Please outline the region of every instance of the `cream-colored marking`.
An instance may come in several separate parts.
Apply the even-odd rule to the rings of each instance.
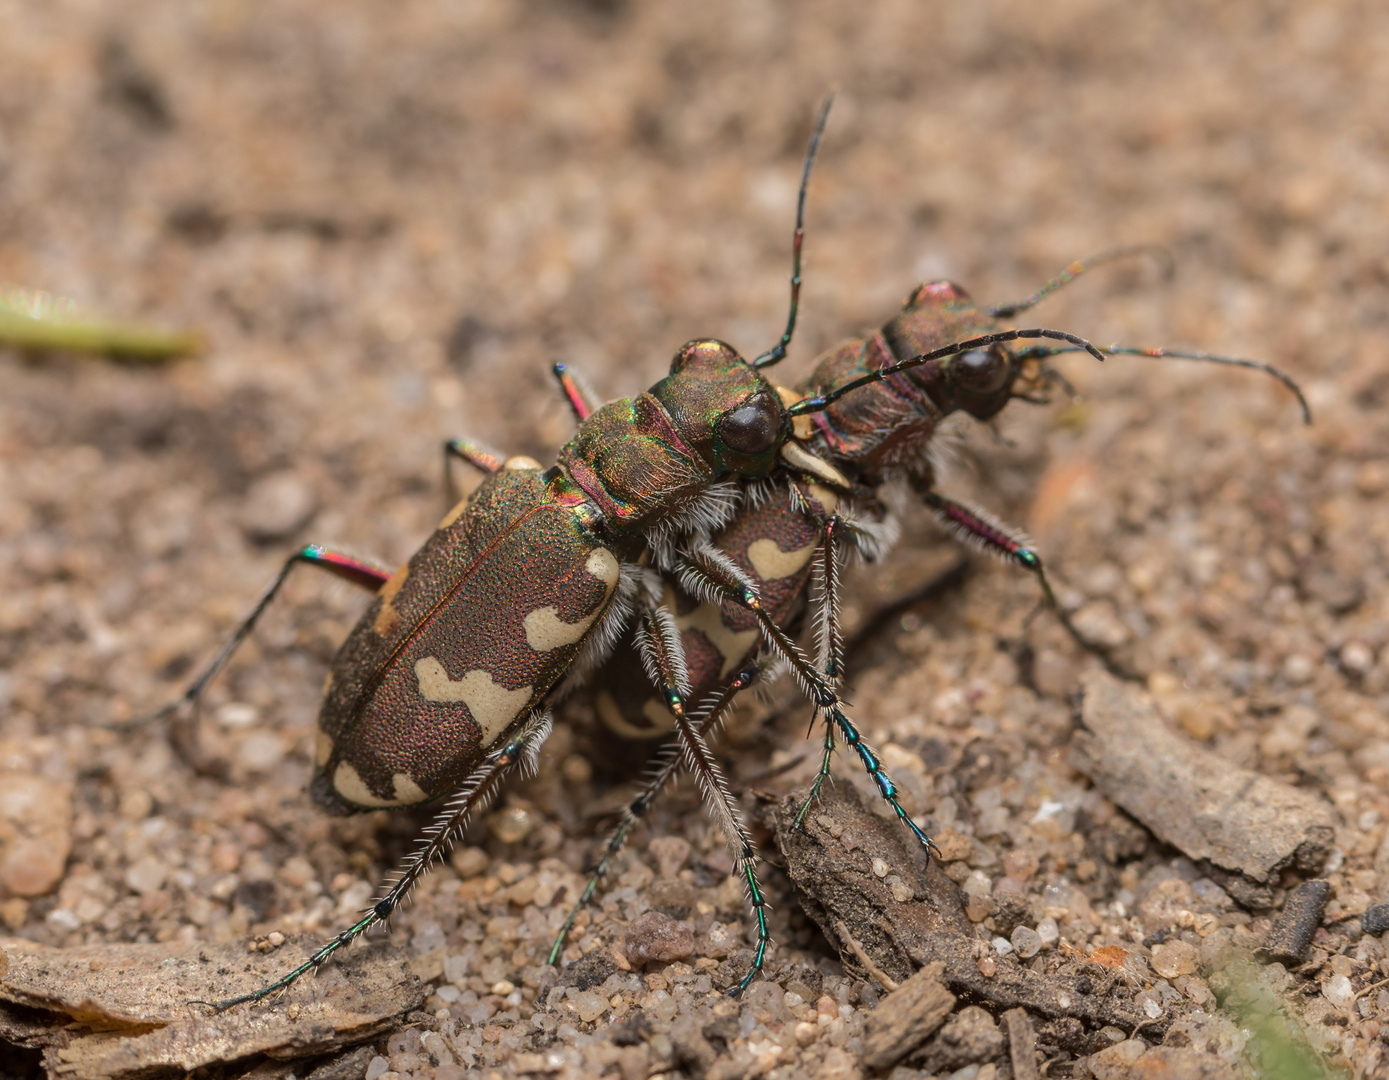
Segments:
[[[321,768],[327,764],[331,757],[335,745],[333,740],[326,732],[319,730],[316,734],[316,740],[315,759],[317,766]]]
[[[465,497],[455,504],[448,512],[438,525],[436,530],[443,530],[449,528],[456,522],[466,509],[471,497]]]
[[[687,629],[700,631],[724,659],[720,675],[725,678],[756,644],[759,638],[759,631],[757,627],[742,631],[735,631],[724,625],[719,607],[711,604],[701,604],[688,613],[674,616],[677,627],[683,631]]]
[[[352,804],[369,807],[384,807],[410,805],[427,801],[428,795],[406,773],[397,773],[392,776],[394,795],[390,798],[382,798],[371,791],[354,767],[345,761],[339,764],[333,775],[333,788],[345,800]]]
[[[850,488],[850,483],[840,472],[827,462],[817,457],[801,444],[793,440],[783,444],[780,453],[783,459],[792,467],[824,481],[830,485],[845,489]]]
[[[326,699],[333,687],[334,683],[334,673],[330,670],[327,674],[324,681],[321,692],[321,698]]]
[[[515,690],[509,690],[496,683],[488,672],[478,669],[470,671],[457,681],[451,680],[444,666],[437,658],[430,656],[419,659],[414,666],[421,695],[427,700],[439,703],[463,702],[482,731],[481,746],[490,746],[496,736],[518,717],[532,697],[532,687],[528,686]]]
[[[540,463],[531,457],[523,455],[515,455],[505,460],[501,466],[502,470],[509,471],[534,470],[539,471],[542,467]]]
[[[584,617],[575,623],[568,623],[559,618],[557,607],[550,605],[531,611],[523,620],[528,645],[537,652],[547,652],[564,645],[573,644],[581,639],[596,619],[599,611]]]
[[[673,730],[675,723],[674,716],[653,699],[648,699],[643,713],[653,726],[639,726],[630,722],[623,714],[609,691],[604,690],[599,692],[595,700],[595,705],[600,718],[606,727],[623,738],[636,739],[649,738]],[[663,715],[658,716],[648,711],[654,705]]]
[[[814,542],[804,547],[788,552],[782,550],[772,538],[762,538],[750,544],[747,550],[747,558],[761,580],[772,581],[789,577],[803,569],[809,561],[817,546]]]
[[[616,585],[620,575],[619,563],[613,553],[606,548],[598,547],[593,550],[586,563],[585,568],[588,573],[602,581],[610,592]]]
[[[381,607],[373,623],[373,628],[378,635],[384,637],[393,632],[400,622],[400,615],[393,603],[395,597],[403,586],[409,575],[409,561],[401,565],[380,590]]]
[[[547,652],[561,646],[578,642],[605,608],[607,596],[611,594],[620,576],[620,566],[610,550],[598,546],[590,555],[585,566],[586,572],[602,581],[605,587],[605,600],[597,605],[592,613],[571,624],[560,619],[557,606],[549,605],[536,609],[524,617],[523,624],[530,647],[539,652]]]
[[[839,496],[832,490],[814,482],[807,485],[807,495],[821,506],[826,515],[832,515],[837,511],[839,504]]]

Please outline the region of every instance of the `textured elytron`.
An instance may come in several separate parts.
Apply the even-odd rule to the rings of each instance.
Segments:
[[[390,581],[345,642],[321,706],[319,768],[313,791],[319,801],[340,807],[404,806],[423,802],[454,789],[487,750],[514,727],[558,680],[611,602],[619,579],[619,557],[588,527],[581,509],[558,498],[537,469],[506,469],[486,479],[461,513],[454,514]]]
[[[777,485],[758,506],[746,508],[714,538],[714,544],[742,570],[758,582],[762,605],[780,624],[790,620],[802,598],[810,575],[812,557],[822,537],[822,525],[812,515],[790,511],[790,493],[784,485]],[[690,701],[698,701],[722,687],[734,673],[758,651],[760,638],[755,615],[731,604],[718,606],[696,603],[685,594],[667,587],[663,601],[674,613],[691,678]],[[666,706],[652,694],[631,649],[624,649],[614,658],[594,699],[600,718],[610,730],[629,738],[650,737],[670,730],[675,722]],[[834,493],[812,484],[808,504],[814,509],[832,513],[836,505]]]

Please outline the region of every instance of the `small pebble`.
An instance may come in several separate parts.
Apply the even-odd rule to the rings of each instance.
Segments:
[[[1363,675],[1370,671],[1374,664],[1375,659],[1373,650],[1364,641],[1352,640],[1345,643],[1340,650],[1340,660],[1342,667],[1356,675]]]
[[[389,1064],[387,1059],[383,1056],[377,1055],[371,1059],[367,1067],[365,1075],[365,1080],[379,1080],[389,1069]]]
[[[490,858],[485,851],[477,847],[466,847],[455,850],[450,857],[450,864],[462,879],[467,880],[478,876],[485,872],[490,864]]]
[[[18,771],[0,771],[0,896],[32,898],[49,893],[62,879],[71,846],[72,809],[71,796],[67,787],[38,776]]]
[[[1039,937],[1045,945],[1055,945],[1059,940],[1059,926],[1056,920],[1050,916],[1039,921],[1036,928]]]
[[[514,844],[524,840],[533,828],[533,821],[528,811],[524,807],[512,806],[494,812],[489,818],[489,826],[494,836],[503,843]]]
[[[1344,1009],[1349,1007],[1355,999],[1355,991],[1349,978],[1344,975],[1335,975],[1325,983],[1322,989],[1322,993],[1329,1002],[1338,1009]]]
[[[121,796],[118,811],[121,817],[129,821],[141,821],[152,813],[155,803],[150,793],[141,788],[134,788],[124,792]]]
[[[1036,930],[1020,925],[1013,930],[1010,938],[1012,946],[1021,958],[1030,958],[1036,955],[1043,948],[1043,940]]]
[[[259,542],[282,540],[306,524],[317,509],[317,498],[313,489],[293,471],[286,470],[265,476],[253,484],[243,500],[238,519],[243,531],[249,539]]]
[[[1004,856],[1003,865],[1006,876],[1021,882],[1026,882],[1035,874],[1040,865],[1039,856],[1033,851],[1024,849],[1019,851],[1015,849]]]
[[[1378,903],[1367,908],[1362,917],[1362,928],[1365,933],[1378,936],[1389,930],[1389,903]]]
[[[1014,946],[1012,942],[1005,938],[998,936],[993,938],[991,943],[996,952],[1001,956],[1006,956],[1014,951]]]
[[[227,702],[216,709],[216,719],[220,725],[229,729],[239,729],[255,727],[260,722],[260,711],[255,705],[241,702]]]
[[[387,1041],[387,1049],[388,1055],[394,1055],[400,1053],[418,1054],[422,1044],[421,1033],[417,1028],[408,1027],[392,1034]]]
[[[694,950],[694,933],[689,926],[658,911],[647,911],[630,924],[625,935],[623,951],[633,968],[639,968],[644,964],[651,961],[669,962],[689,956]]]
[[[1300,685],[1310,681],[1316,670],[1316,663],[1309,657],[1302,654],[1290,654],[1283,663],[1283,673],[1286,680],[1294,685]]]
[[[675,878],[688,860],[692,850],[689,842],[681,837],[671,836],[653,838],[648,845],[648,850],[657,861],[660,878]]]
[[[565,759],[561,767],[562,774],[567,782],[576,785],[588,783],[592,777],[592,766],[586,757],[581,754],[572,754]]]
[[[249,772],[268,772],[283,761],[286,751],[283,738],[277,732],[267,731],[254,731],[247,734],[241,741],[236,753],[236,761]]]
[[[1157,974],[1169,980],[1185,975],[1193,974],[1197,969],[1198,951],[1196,947],[1179,940],[1159,944],[1152,946],[1151,965]]]
[[[729,956],[739,946],[738,928],[719,922],[714,922],[706,933],[699,938],[697,951],[700,956],[719,959]]]
[[[131,890],[143,896],[152,894],[160,890],[168,876],[168,867],[152,854],[137,861],[125,871],[124,880]]]

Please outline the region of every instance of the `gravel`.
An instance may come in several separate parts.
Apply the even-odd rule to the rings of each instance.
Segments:
[[[1133,1033],[1030,1009],[1047,1075],[1238,1075],[1278,1040],[1266,1016],[1352,1076],[1384,1071],[1389,965],[1376,906],[1389,902],[1389,518],[1389,386],[1383,331],[1388,17],[1377,5],[1199,5],[1141,12],[1120,3],[941,5],[517,3],[367,5],[298,0],[258,19],[238,6],[135,1],[26,7],[0,38],[0,283],[50,291],[102,316],[201,330],[203,356],[164,368],[0,352],[0,917],[15,940],[54,948],[47,970],[82,973],[70,949],[145,949],[149,986],[174,984],[160,960],[225,948],[248,963],[286,965],[354,918],[427,823],[428,814],[324,818],[306,798],[318,688],[362,598],[305,572],[210,691],[193,753],[185,727],[139,722],[180,690],[299,544],[324,541],[398,566],[446,511],[438,447],[458,434],[548,462],[572,428],[546,368],[563,357],[611,398],[653,383],[681,341],[713,332],[752,354],[783,327],[796,175],[815,105],[832,82],[841,88],[811,192],[800,328],[781,377],[794,382],[820,351],[887,318],[918,279],[949,275],[987,303],[1025,296],[1071,259],[1120,243],[1159,242],[1176,257],[1175,278],[1142,259],[1095,271],[1025,317],[1103,342],[1201,348],[1272,361],[1303,383],[1317,421],[1304,429],[1285,390],[1255,373],[1133,358],[1055,360],[1081,396],[954,428],[941,487],[1031,531],[1068,610],[1110,649],[1165,730],[1217,765],[1323,806],[1329,837],[1316,867],[1270,860],[1253,886],[1203,849],[1187,852],[1077,766],[1073,695],[1096,666],[1044,612],[1030,577],[981,559],[883,620],[874,613],[953,567],[958,554],[921,507],[906,506],[897,553],[846,578],[852,713],[941,850],[939,889],[969,886],[957,929],[974,978],[1113,986],[1154,1022]],[[421,980],[367,1040],[386,1080],[457,1080],[465,1069],[565,1077],[669,1073],[708,1046],[707,1075],[857,1077],[866,1019],[890,997],[779,868],[762,869],[775,948],[746,1001],[724,998],[751,948],[741,886],[691,784],[662,800],[579,920],[557,970],[543,961],[642,759],[604,734],[577,697],[542,753],[536,779],[512,785],[392,922],[393,953],[372,945],[251,1017],[294,1046],[288,1009],[374,965]],[[809,782],[819,763],[805,704],[784,684],[734,717],[718,745],[749,816]],[[808,823],[838,860],[862,859],[885,913],[926,908],[910,857],[862,851],[867,834]],[[1245,967],[1306,880],[1327,882],[1302,959]],[[625,951],[630,927],[653,911],[689,928],[688,953],[641,967]],[[1000,1034],[982,1022],[931,1067],[1007,1067]],[[840,758],[837,787],[876,797],[851,761]],[[785,856],[759,825],[763,854]]]

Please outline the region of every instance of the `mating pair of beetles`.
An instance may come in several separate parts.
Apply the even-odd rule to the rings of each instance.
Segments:
[[[1082,645],[1092,649],[1057,605],[1039,559],[1018,532],[935,491],[929,444],[940,420],[956,410],[987,421],[1015,397],[1042,402],[1058,376],[1044,358],[1075,351],[1181,357],[1262,370],[1302,394],[1287,376],[1262,363],[1196,353],[1096,347],[1075,335],[1045,328],[998,329],[998,320],[1019,313],[1106,256],[1076,264],[1022,303],[983,309],[950,282],[922,285],[883,330],[827,353],[799,392],[771,384],[764,372],[784,358],[796,327],[806,188],[830,106],[827,100],[809,144],[799,189],[788,321],[777,345],[750,362],[720,340],[697,339],[677,351],[668,375],[645,393],[596,407],[561,364],[555,369],[580,425],[548,470],[529,458],[499,459],[467,440],[453,440],[445,450],[488,473],[473,494],[452,509],[419,551],[396,572],[315,544],[295,553],[207,669],[161,716],[197,702],[297,564],[313,565],[377,594],[334,660],[322,698],[312,796],[337,813],[447,801],[420,843],[361,918],[276,982],[209,1005],[219,1011],[281,991],[391,914],[513,770],[531,765],[552,724],[547,704],[580,679],[595,677],[619,708],[657,710],[675,730],[642,792],[628,808],[574,914],[585,904],[633,825],[666,782],[683,766],[694,773],[729,845],[756,921],[756,943],[748,972],[729,992],[740,993],[762,967],[769,939],[755,852],[706,737],[769,659],[789,668],[824,727],[821,771],[800,813],[805,815],[828,774],[837,737],[849,745],[899,818],[930,853],[931,841],[900,805],[894,785],[850,718],[836,690],[843,673],[837,622],[839,548],[872,555],[881,550],[886,514],[875,492],[886,480],[905,479],[954,532],[1034,573],[1059,618]],[[811,593],[817,643],[813,659],[787,633]],[[648,685],[633,687],[619,656],[608,662],[618,644],[637,651]],[[1027,339],[1060,342],[1014,349],[1007,344]],[[549,956],[556,962],[573,913]]]

